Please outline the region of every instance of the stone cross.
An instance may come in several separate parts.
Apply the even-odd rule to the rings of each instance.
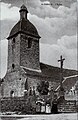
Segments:
[[[61,59],[57,61],[60,62],[60,69],[61,67],[60,76],[60,95],[63,96],[64,96],[64,91],[62,83],[63,77],[63,63],[65,59],[64,57],[63,59],[61,54],[60,58]]]
[[[61,57],[63,56],[61,54],[60,58],[61,59],[57,61],[61,63],[60,66],[62,70],[63,68],[63,61],[66,59]]]

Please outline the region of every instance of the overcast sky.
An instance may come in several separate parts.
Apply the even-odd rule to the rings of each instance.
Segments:
[[[1,51],[0,66],[1,70],[0,73],[2,78],[5,74],[7,69],[7,57],[8,43],[6,39],[8,36],[12,28],[20,18],[19,12],[20,6],[24,3],[28,9],[29,13],[28,14],[28,18],[36,27],[41,37],[40,42],[40,61],[42,62],[50,65],[59,67],[60,66],[58,62],[57,61],[62,54],[65,59],[64,64],[64,68],[73,69],[77,69],[77,5],[76,7],[77,3],[76,0],[35,0],[0,0],[1,14],[0,20],[1,24],[0,35],[1,40],[0,43],[0,53]],[[46,4],[48,5],[43,5]]]

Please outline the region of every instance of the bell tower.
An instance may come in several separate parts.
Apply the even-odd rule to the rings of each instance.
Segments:
[[[8,38],[8,70],[14,69],[16,69],[14,68],[19,69],[19,67],[21,67],[32,70],[38,70],[39,72],[40,68],[39,55],[39,41],[40,37],[37,31],[37,30],[33,24],[29,21],[27,17],[28,11],[25,5],[22,5],[19,11],[20,13],[20,19],[17,24],[13,27]]]
[[[8,39],[7,37],[8,41],[8,59],[7,72],[4,79],[5,82],[4,87],[4,96],[10,96],[8,97],[17,96],[22,96],[23,94],[24,89],[25,91],[25,86],[24,86],[27,76],[25,71],[23,70],[25,69],[31,71],[35,70],[33,71],[41,72],[40,68],[39,55],[39,41],[40,37],[37,31],[37,30],[33,24],[28,20],[27,15],[28,11],[26,7],[23,5],[22,5],[19,12],[20,12],[20,19],[12,29],[10,33]]]
[[[38,34],[37,30],[33,24],[28,20],[27,16],[28,12],[27,8],[23,5],[22,5],[19,12],[20,12],[20,22],[21,20],[20,24],[21,28],[19,29],[21,29],[20,36],[20,66],[26,68],[26,69],[35,70],[40,70],[39,55],[39,40],[40,36]]]

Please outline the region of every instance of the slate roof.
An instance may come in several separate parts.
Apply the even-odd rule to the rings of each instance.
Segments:
[[[55,91],[60,84],[60,68],[58,67],[56,67],[48,65],[41,63],[40,64],[41,72],[34,71],[23,68],[25,72],[25,73],[28,77],[33,78],[37,80],[43,80],[47,81],[52,82],[53,88]],[[66,79],[66,80],[63,84],[64,88],[65,88],[68,90],[72,88],[72,86],[74,86],[78,78],[78,77],[73,77],[75,78]],[[63,77],[67,77],[71,76],[78,75],[78,71],[74,70],[67,69],[63,69]],[[67,88],[66,87],[67,85]]]
[[[46,64],[40,63],[41,72],[32,71],[27,69],[23,68],[25,70],[26,74],[31,76],[40,78],[42,78],[40,79],[45,78],[46,81],[47,79],[51,81],[54,80],[59,81],[60,79],[60,68],[58,67],[51,66]],[[74,75],[78,75],[78,71],[74,70],[67,69],[63,69],[63,76],[66,77]]]
[[[19,21],[18,22],[12,29],[10,33],[8,38],[6,39],[8,39],[19,33],[24,33],[28,35],[33,36],[39,38],[40,38],[40,37],[36,28],[28,19],[23,19]]]

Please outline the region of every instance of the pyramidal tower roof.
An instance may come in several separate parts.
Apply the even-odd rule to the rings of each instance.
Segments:
[[[8,38],[6,39],[9,39],[13,37],[14,36],[19,33],[23,33],[27,35],[29,35],[35,37],[40,38],[40,37],[36,28],[28,19],[27,17],[28,11],[25,5],[23,4],[20,8],[19,13],[20,11],[20,19],[16,25],[12,28]]]

